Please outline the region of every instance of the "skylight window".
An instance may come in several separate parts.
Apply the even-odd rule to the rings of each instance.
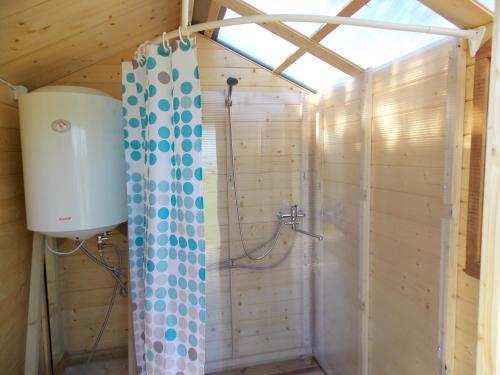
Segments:
[[[483,4],[483,5],[487,7],[491,10],[494,10],[495,8],[495,0],[479,0],[479,2]]]
[[[246,0],[247,3],[267,14],[300,14],[323,15],[336,16],[341,9],[352,0],[311,0],[307,1],[301,0]],[[311,23],[287,22],[286,24],[298,31],[308,36],[310,36],[324,24]]]
[[[221,28],[218,35],[218,41],[243,54],[255,61],[272,69],[276,67],[280,64],[291,54],[297,50],[296,46],[286,41],[278,36],[255,24],[248,24]],[[225,19],[229,18],[240,17],[238,14],[228,9],[226,12]]]
[[[308,53],[307,53],[299,59],[287,69],[283,73],[283,75],[300,84],[316,91],[320,91],[323,89],[330,87],[336,83],[344,80],[348,80],[350,76],[337,69],[331,65],[323,61]]]
[[[364,68],[379,66],[418,49],[439,41],[445,37],[435,35],[388,30],[354,27],[342,25],[324,39],[321,43],[328,48]],[[455,28],[457,27],[416,0],[401,0],[396,3],[392,0],[372,0],[354,15],[353,18],[358,18],[398,23],[425,25]]]

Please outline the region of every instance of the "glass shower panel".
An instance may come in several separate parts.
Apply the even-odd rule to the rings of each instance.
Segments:
[[[317,244],[315,255],[314,277],[315,295],[314,331],[315,335],[314,353],[323,369],[329,374],[356,375],[360,373],[361,337],[361,317],[359,297],[360,291],[361,260],[359,256],[359,248],[361,220],[361,177],[362,155],[361,151],[363,136],[362,128],[363,78],[358,78],[323,93],[319,103],[317,120],[319,152],[319,178],[321,189],[319,193],[321,209],[319,224],[324,234],[324,242]]]
[[[206,345],[208,370],[229,366],[242,367],[252,363],[275,361],[305,355],[311,352],[310,305],[310,262],[304,262],[304,256],[311,248],[306,246],[311,240],[291,231],[290,226],[286,225],[270,255],[261,261],[253,261],[245,257],[240,238],[231,173],[230,140],[223,90],[203,92],[204,140],[203,149],[206,205],[207,249],[207,326]],[[234,159],[242,230],[248,249],[270,245],[269,241],[278,224],[277,211],[289,212],[292,205],[297,204],[303,209],[303,194],[301,174],[303,160],[307,160],[303,147],[302,126],[302,94],[297,92],[252,91],[234,86],[232,97],[232,124]],[[264,252],[259,250],[253,256]],[[248,269],[258,267],[263,269]]]

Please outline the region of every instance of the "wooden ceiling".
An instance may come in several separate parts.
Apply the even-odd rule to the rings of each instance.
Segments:
[[[30,89],[37,88],[81,69],[125,49],[139,44],[179,25],[180,0],[0,0],[0,45],[2,49],[0,56],[0,77],[13,83],[25,85]]]
[[[31,89],[45,85],[95,63],[128,48],[133,47],[162,33],[177,28],[179,24],[180,0],[0,0],[0,44],[2,51],[0,58],[0,77],[14,84],[21,84]],[[361,68],[321,45],[319,41],[335,29],[336,25],[326,25],[310,38],[299,33],[282,23],[263,24],[262,26],[299,47],[297,52],[286,59],[274,72],[278,74],[305,53],[310,53],[351,75],[359,74]],[[493,22],[493,14],[475,0],[419,0],[424,4],[460,27],[468,28]],[[259,10],[240,0],[193,0],[190,9],[194,24],[223,17],[225,8],[229,8],[243,15],[260,14]],[[370,0],[352,0],[338,15],[351,16]]]

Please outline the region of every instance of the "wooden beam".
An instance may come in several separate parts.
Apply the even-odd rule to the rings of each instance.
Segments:
[[[480,375],[487,374],[498,374],[500,370],[500,239],[500,201],[499,197],[500,187],[500,109],[498,104],[500,100],[500,78],[498,73],[500,69],[500,29],[498,21],[500,14],[500,0],[496,0],[495,20],[492,41],[492,55],[489,91],[488,120],[486,138],[485,179],[484,186],[481,254],[481,269],[477,351],[476,374]]]
[[[40,233],[34,232],[33,237],[32,258],[30,284],[29,307],[28,313],[24,374],[27,375],[33,375],[38,374],[41,347],[42,301],[44,290],[44,272],[43,268],[45,251],[44,246],[44,237]]]
[[[354,76],[358,75],[364,71],[362,68],[341,56],[337,54],[310,38],[304,35],[283,23],[271,23],[267,24],[261,24],[262,27],[304,50],[304,51],[313,55],[349,75]],[[263,12],[241,0],[216,0],[224,6],[243,16],[258,15],[264,14]]]
[[[337,15],[341,17],[350,17],[370,1],[371,0],[353,0],[345,6]],[[300,48],[292,54],[281,64],[276,68],[274,70],[275,73],[280,74],[301,57],[307,52]],[[340,25],[326,24],[317,31],[311,37],[312,40],[319,42],[336,29]]]
[[[418,0],[423,4],[428,7],[460,28],[466,29],[473,28],[491,23],[493,20],[493,13],[486,7],[479,3],[479,1],[469,0]]]
[[[218,20],[220,16],[222,8],[223,8],[221,4],[219,2],[215,1],[211,1],[208,12],[207,21],[208,22]],[[204,35],[210,38],[213,38],[217,33],[219,29],[215,29],[211,30],[205,30]]]

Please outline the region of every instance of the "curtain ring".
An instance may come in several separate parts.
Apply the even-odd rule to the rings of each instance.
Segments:
[[[166,33],[167,32],[163,32],[162,37],[162,41],[163,47],[165,51],[170,48],[169,40],[167,39],[165,39]]]
[[[184,39],[182,36],[181,28],[183,27],[179,26],[178,30],[179,36],[179,40],[188,40],[190,36],[188,30],[188,28],[186,27],[184,28],[185,34],[186,37]]]

